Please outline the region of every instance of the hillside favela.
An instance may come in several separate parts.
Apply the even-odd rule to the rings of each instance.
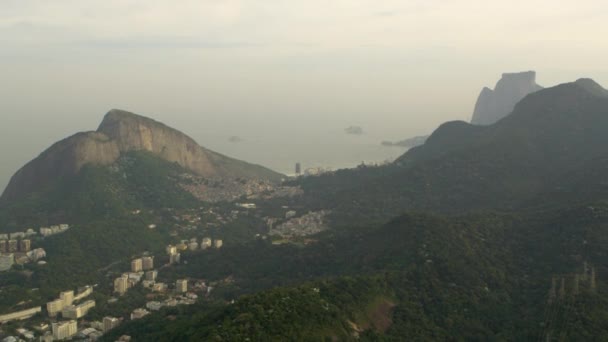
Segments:
[[[53,1],[0,1],[0,239],[0,341],[132,341],[362,341],[608,341],[608,95],[607,2],[596,0],[568,1],[370,1],[129,0]]]

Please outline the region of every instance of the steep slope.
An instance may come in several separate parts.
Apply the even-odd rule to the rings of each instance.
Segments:
[[[271,287],[331,277],[329,281],[311,283],[288,289],[276,289],[245,297],[221,309],[206,313],[205,304],[194,310],[178,314],[174,323],[163,324],[176,311],[162,312],[142,321],[123,326],[105,339],[112,341],[125,332],[138,340],[167,340],[178,331],[179,340],[208,340],[216,337],[231,341],[249,337],[252,341],[285,340],[290,335],[312,340],[335,336],[344,341],[352,333],[344,323],[349,320],[363,326],[359,318],[372,316],[366,308],[374,299],[387,300],[395,306],[387,312],[388,329],[379,331],[371,323],[361,337],[383,337],[389,340],[502,340],[514,341],[543,340],[548,336],[564,336],[568,340],[588,340],[590,336],[607,333],[603,318],[607,315],[605,277],[608,206],[598,203],[591,208],[584,206],[569,209],[525,214],[499,214],[486,212],[462,216],[442,216],[411,213],[397,218],[379,228],[334,235],[307,247],[272,246],[263,243],[224,249],[221,253],[184,255],[189,264],[180,266],[175,277],[195,277],[203,273],[208,280],[229,278],[234,280],[232,287],[256,288],[261,283]],[[565,281],[563,295],[551,291],[552,278]],[[326,303],[327,310],[318,311],[319,298]],[[590,278],[595,268],[595,288]]]
[[[56,143],[22,168],[15,174],[1,197],[0,202],[12,201],[36,191],[41,191],[60,179],[73,177],[87,164],[102,166],[114,164],[122,154],[132,151],[147,151],[167,161],[175,163],[196,174],[205,177],[226,177],[264,180],[274,182],[280,181],[282,175],[265,168],[227,157],[199,146],[193,139],[178,131],[154,120],[121,110],[111,110],[104,118],[97,131],[80,133]]]
[[[496,122],[510,114],[517,103],[527,95],[542,89],[535,81],[536,75],[534,71],[517,73],[505,73],[496,85],[494,90],[487,88],[483,88],[476,103],[471,123],[477,125],[490,125]]]

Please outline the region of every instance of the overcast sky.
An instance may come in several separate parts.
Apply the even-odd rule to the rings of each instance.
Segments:
[[[3,158],[0,168],[0,190],[16,169],[56,141],[78,131],[95,129],[102,117],[110,108],[120,108],[151,116],[193,136],[200,144],[221,150],[227,136],[236,135],[271,141],[315,139],[317,135],[337,132],[350,125],[362,125],[371,140],[397,139],[430,132],[443,120],[469,119],[476,98],[482,86],[493,86],[503,71],[537,70],[539,83],[547,86],[588,76],[608,85],[608,3],[604,0],[519,0],[503,1],[473,0],[54,0],[0,0],[0,152]]]

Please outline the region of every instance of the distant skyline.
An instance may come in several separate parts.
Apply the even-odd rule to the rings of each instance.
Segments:
[[[608,86],[608,43],[605,39],[608,5],[605,1],[560,1],[536,0],[500,2],[475,0],[420,0],[406,1],[338,0],[332,1],[308,0],[184,0],[178,1],[156,0],[5,0],[0,3],[0,113],[2,120],[0,127],[0,190],[17,169],[55,142],[78,131],[95,129],[108,109],[119,108],[146,115],[189,134],[202,145],[258,164],[275,154],[290,156],[290,151],[280,151],[281,143],[287,141],[302,151],[310,141],[341,144],[370,144],[428,134],[445,120],[469,120],[477,97],[483,86],[493,87],[503,72],[536,70],[538,84],[550,86],[588,76]],[[278,148],[267,157],[239,149],[228,140],[232,136]],[[359,140],[344,136],[344,128],[360,125],[365,133]]]

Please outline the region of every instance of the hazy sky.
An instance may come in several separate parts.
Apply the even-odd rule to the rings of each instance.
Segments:
[[[361,125],[366,131],[366,142],[403,138],[432,131],[441,121],[469,118],[481,86],[493,86],[503,71],[537,70],[539,83],[548,86],[586,76],[608,85],[608,3],[604,0],[553,1],[547,0],[503,1],[473,0],[57,0],[0,0],[0,156],[0,190],[15,170],[57,140],[77,131],[95,129],[104,114],[111,108],[120,108],[151,116],[189,134],[203,145],[223,152],[228,136],[236,135],[273,145],[288,139],[294,144],[321,141],[351,125]],[[257,163],[255,156],[237,155]]]

